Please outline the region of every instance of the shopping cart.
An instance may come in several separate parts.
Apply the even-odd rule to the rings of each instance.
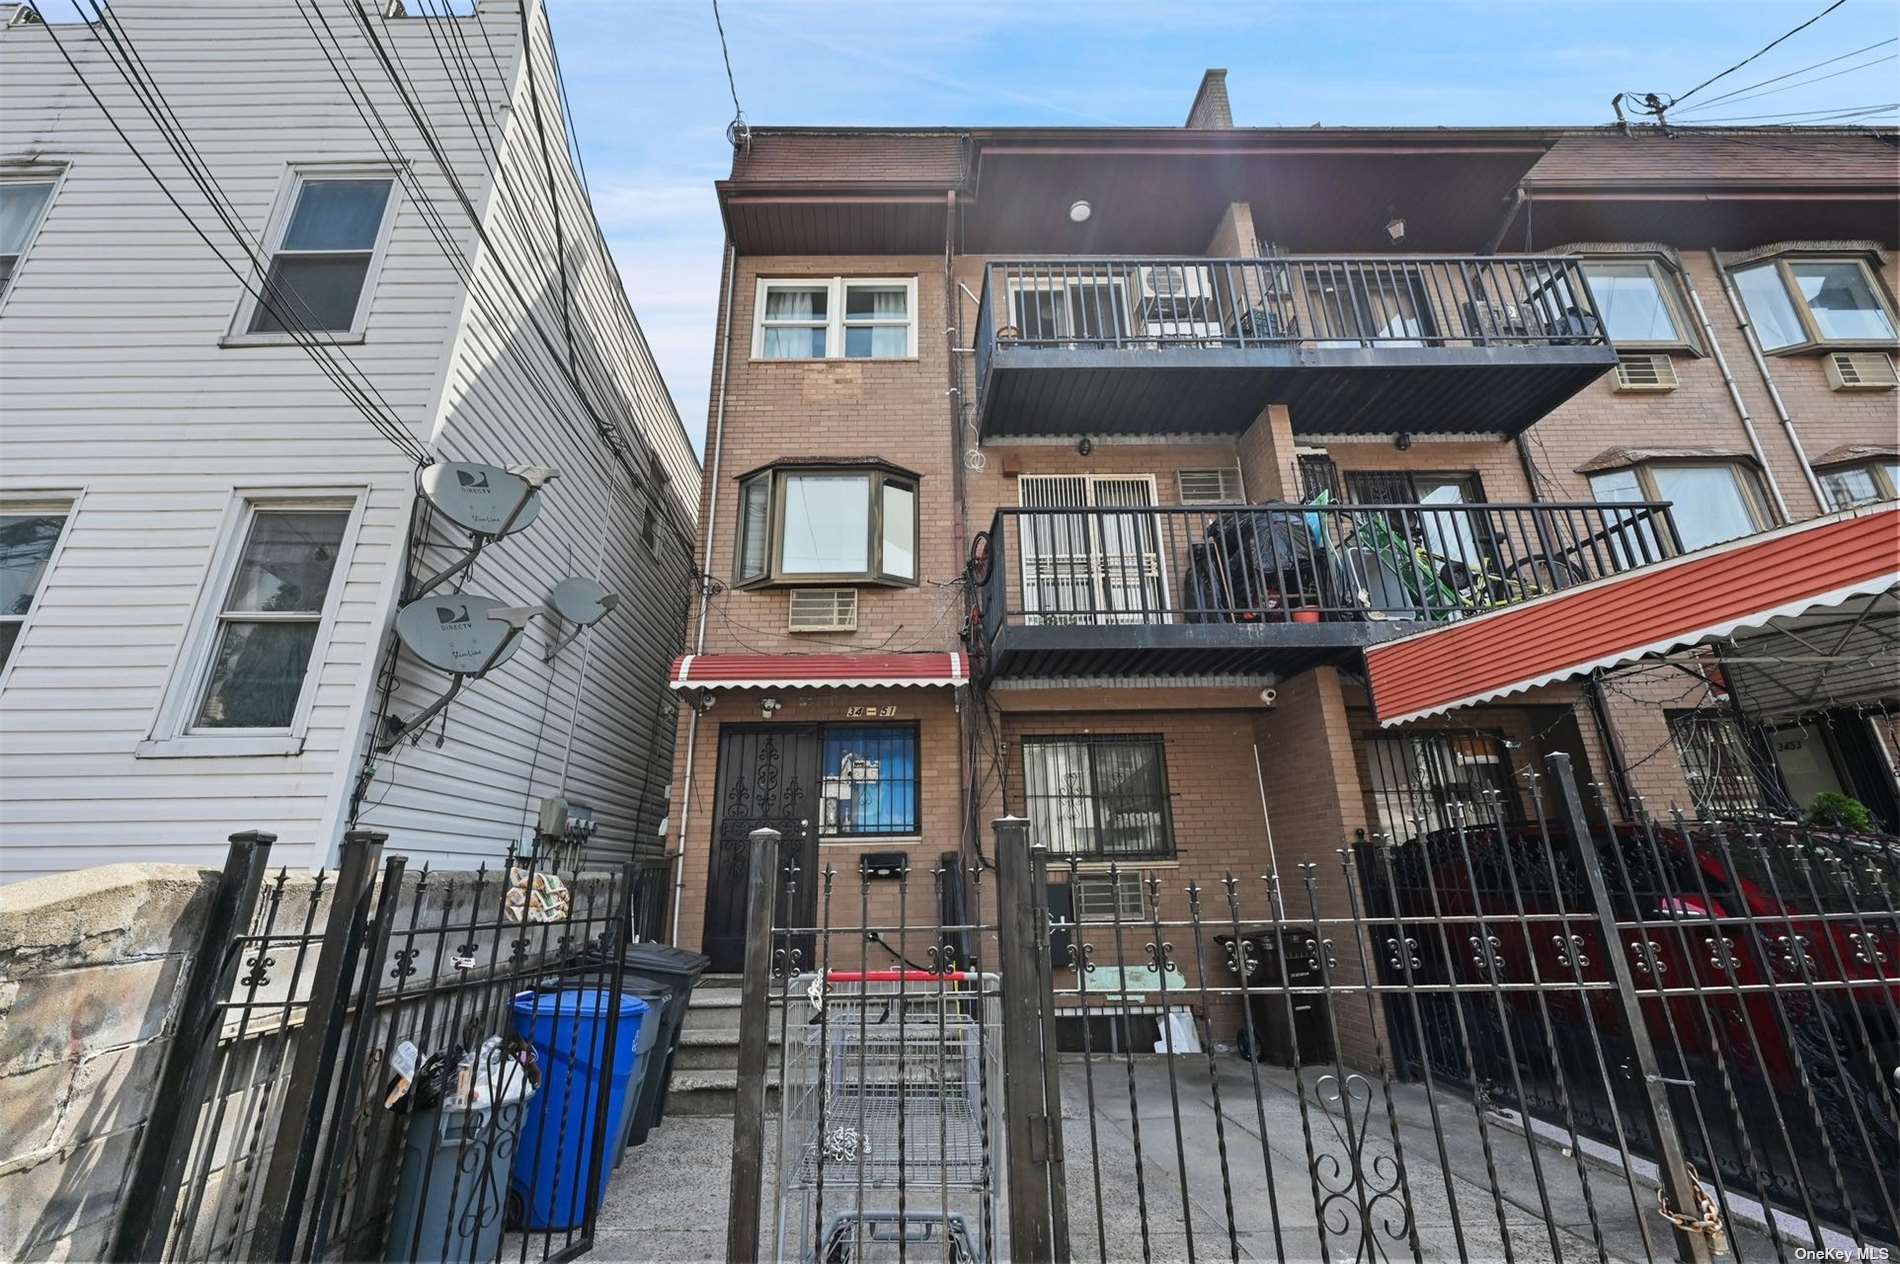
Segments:
[[[807,973],[790,981],[787,1004],[774,1258],[831,1264],[904,1259],[970,1264],[1007,1259],[1000,1175],[1004,1150],[998,975],[961,972],[897,971]]]

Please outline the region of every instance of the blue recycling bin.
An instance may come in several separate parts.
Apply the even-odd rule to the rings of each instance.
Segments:
[[[526,1115],[512,1169],[511,1189],[520,1200],[522,1227],[531,1230],[565,1230],[579,1227],[597,1206],[613,1164],[612,1142],[622,1137],[623,1119],[641,1071],[636,1051],[648,1004],[636,996],[598,988],[520,993],[511,1005],[516,1032],[535,1049],[542,1079]],[[619,1019],[609,1091],[602,1169],[590,1203],[583,1187],[593,1143],[610,1008],[617,1000]]]

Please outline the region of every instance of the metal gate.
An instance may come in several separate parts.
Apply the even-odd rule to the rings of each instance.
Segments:
[[[409,872],[403,856],[382,857],[383,833],[348,834],[339,867],[310,881],[268,870],[270,834],[235,835],[192,970],[112,1244],[117,1260],[558,1260],[582,1255],[592,1243],[595,1199],[615,1159],[608,1096],[619,1048],[617,1005],[591,1026],[561,1019],[561,997],[583,988],[617,992],[631,909],[639,900],[634,864],[596,872],[541,870],[532,857],[507,856],[498,868],[455,873]]]
[[[1878,1258],[1896,1242],[1900,1037],[1900,851],[1894,840],[1795,829],[1613,823],[1583,804],[1562,754],[1526,773],[1534,819],[1456,819],[1402,842],[1363,838],[1274,874],[1206,876],[1050,859],[1018,818],[997,822],[993,864],[940,866],[927,881],[969,886],[961,904],[923,896],[921,874],[791,874],[819,891],[813,927],[778,928],[750,943],[729,1259],[839,1260],[1551,1259]],[[973,1090],[985,1100],[972,1215],[925,1125]],[[776,839],[755,834],[753,917],[770,916]],[[813,1198],[795,1182],[818,1167],[838,1177]],[[776,1123],[778,1180],[765,1181],[764,1149]],[[774,1059],[782,1093],[773,1112],[763,1090]],[[1089,918],[1058,923],[1052,906]],[[809,932],[814,959],[792,946]]]

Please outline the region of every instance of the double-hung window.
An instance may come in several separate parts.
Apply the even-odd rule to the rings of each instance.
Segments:
[[[1738,462],[1698,461],[1690,462],[1650,462],[1590,476],[1594,499],[1607,502],[1667,501],[1683,550],[1694,550],[1759,531],[1767,525],[1752,471]],[[1647,558],[1668,554],[1668,548],[1657,549],[1655,540],[1645,540]]]
[[[1032,839],[1057,854],[1101,858],[1167,858],[1174,853],[1171,812],[1163,739],[1150,735],[1118,735],[1071,738],[1040,737],[1023,739],[1024,786]]]
[[[1819,479],[1828,497],[1830,509],[1838,510],[1860,505],[1900,499],[1900,461],[1889,459],[1857,464],[1832,466],[1817,471]]]
[[[6,506],[0,514],[0,669],[12,657],[66,522],[69,507],[64,504],[22,504]]]
[[[916,283],[914,278],[889,279],[833,277],[758,281],[752,356],[756,359],[789,360],[848,359],[905,359],[917,356]]]
[[[918,578],[918,480],[915,475],[881,463],[846,462],[805,466],[766,467],[741,478],[734,580],[739,584],[839,582],[914,584]]]
[[[375,269],[387,240],[394,181],[388,177],[302,173],[294,180],[288,196],[287,212],[280,215],[261,295],[248,301],[243,331],[247,335],[284,335],[305,330],[348,334],[361,333]]]
[[[299,748],[330,626],[334,619],[361,503],[352,495],[312,494],[248,498],[238,503],[212,567],[201,606],[155,728],[154,740],[140,747],[140,754],[293,754]]]
[[[0,296],[4,296],[19,265],[33,239],[54,191],[55,181],[49,178],[9,178],[0,181]]]
[[[1621,348],[1678,348],[1692,345],[1684,318],[1675,297],[1673,285],[1655,260],[1641,258],[1633,259],[1588,259],[1580,265],[1611,341]]]
[[[1898,338],[1894,316],[1868,264],[1860,258],[1793,256],[1774,259],[1735,270],[1733,277],[1763,350],[1776,351],[1826,345],[1892,345]]]

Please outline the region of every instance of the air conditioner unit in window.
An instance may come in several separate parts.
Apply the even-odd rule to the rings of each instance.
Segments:
[[[1892,357],[1882,352],[1869,351],[1865,352],[1833,352],[1825,358],[1825,369],[1830,388],[1835,391],[1882,391],[1894,389],[1900,382]]]
[[[790,597],[787,631],[792,632],[840,632],[855,631],[857,627],[857,590],[853,588],[813,588],[792,590]]]
[[[1184,506],[1235,504],[1242,503],[1239,471],[1232,468],[1177,470],[1179,503]]]
[[[1678,381],[1670,357],[1664,354],[1619,353],[1615,373],[1615,389],[1619,392],[1665,392],[1677,389]]]

